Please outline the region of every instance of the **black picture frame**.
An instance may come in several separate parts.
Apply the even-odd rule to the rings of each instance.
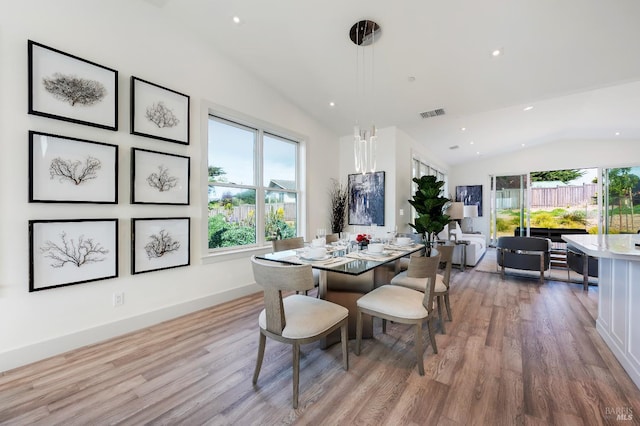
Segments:
[[[188,145],[190,140],[190,96],[148,81],[132,76],[131,83],[130,132],[132,134],[170,142]]]
[[[118,71],[28,39],[28,113],[39,116],[116,131],[118,127]]]
[[[34,131],[29,131],[29,202],[56,203],[79,203],[118,204],[118,146],[104,143]]]
[[[478,205],[478,216],[481,217],[483,216],[482,189],[482,185],[468,185],[464,186],[456,186],[456,202],[462,202],[466,205]]]
[[[137,148],[131,148],[131,204],[190,205],[190,158],[186,156]]]
[[[385,220],[385,171],[362,174],[348,174],[348,203],[349,207],[348,212],[348,221],[349,225],[363,225],[367,226],[371,225],[384,226]]]
[[[131,225],[131,274],[137,274],[186,266],[190,265],[190,217],[167,217],[165,218],[132,218]]]
[[[33,292],[118,277],[118,219],[75,219],[73,220],[29,220],[30,263],[29,292]]]

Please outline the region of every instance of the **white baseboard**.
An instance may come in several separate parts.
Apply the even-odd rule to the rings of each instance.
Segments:
[[[55,356],[74,349],[93,344],[134,331],[168,320],[229,301],[261,291],[261,287],[256,284],[251,284],[239,288],[170,306],[128,318],[120,320],[37,343],[0,353],[0,372],[2,372]]]

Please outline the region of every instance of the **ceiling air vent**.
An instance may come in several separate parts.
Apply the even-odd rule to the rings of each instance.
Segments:
[[[452,150],[459,149],[459,145],[452,145],[454,146],[450,146],[449,149]]]
[[[440,108],[420,113],[420,116],[424,119],[439,116],[445,115],[445,111],[443,108]]]

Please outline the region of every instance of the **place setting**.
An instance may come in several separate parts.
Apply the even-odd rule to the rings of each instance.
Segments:
[[[338,265],[350,262],[352,260],[344,257],[335,256],[325,247],[312,247],[314,246],[303,249],[297,251],[296,260],[303,264],[322,265]]]

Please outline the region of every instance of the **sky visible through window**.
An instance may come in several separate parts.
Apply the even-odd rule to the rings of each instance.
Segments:
[[[225,173],[217,180],[240,185],[255,185],[254,176],[254,157],[256,133],[251,129],[234,126],[227,123],[212,119],[209,123],[209,136],[208,165],[222,168]],[[271,180],[295,181],[296,144],[278,138],[265,135],[264,140],[264,186],[268,185]]]

